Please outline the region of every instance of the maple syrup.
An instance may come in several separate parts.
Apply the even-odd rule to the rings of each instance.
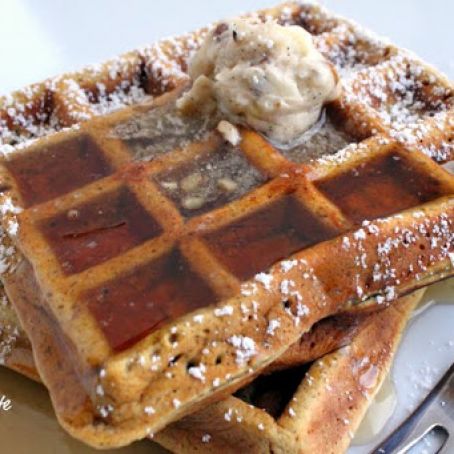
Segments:
[[[376,396],[373,400],[364,417],[358,429],[352,442],[353,445],[365,445],[375,440],[393,414],[397,404],[397,396],[395,386],[389,373],[388,374]],[[423,299],[413,313],[412,318],[419,316],[434,304],[454,304],[454,277],[428,287]]]
[[[188,263],[177,249],[152,262],[137,268],[129,274],[108,282],[97,288],[86,292],[82,297],[88,304],[89,309],[97,320],[112,349],[116,351],[122,350],[132,345],[150,333],[164,324],[198,308],[209,305],[216,302],[218,298],[210,287],[193,271]]]
[[[426,301],[428,305],[430,302],[440,304],[454,304],[454,297],[453,299],[454,291],[454,278],[450,278],[440,282],[429,286],[424,296],[423,301]]]
[[[256,212],[228,225],[220,230],[206,236],[205,238],[211,250],[228,269],[241,280],[246,280],[258,273],[267,269],[274,263],[312,244],[334,237],[336,232],[324,225],[317,219],[302,205],[289,195]]]
[[[319,190],[337,205],[349,219],[358,224],[366,219],[370,220],[391,215],[401,211],[435,199],[445,193],[436,179],[422,173],[409,162],[406,157],[396,152],[392,152],[383,156],[379,156],[360,166],[335,176],[320,180],[315,183]]]
[[[362,421],[355,434],[352,444],[355,445],[360,445],[367,444],[373,440],[382,430],[393,414],[397,405],[397,397],[395,387],[389,374],[384,380],[382,385],[370,405]]]
[[[126,187],[107,195],[103,195],[95,200],[81,206],[77,206],[53,218],[44,221],[41,228],[49,243],[53,249],[65,273],[70,274],[77,273],[107,260],[149,239],[157,236],[162,232],[162,228],[144,209],[133,194]]]
[[[4,161],[6,166],[15,179],[25,207],[27,207],[50,200],[111,174],[113,170],[101,151],[92,139],[87,134],[81,134],[65,140],[24,153],[18,153],[14,159]]]

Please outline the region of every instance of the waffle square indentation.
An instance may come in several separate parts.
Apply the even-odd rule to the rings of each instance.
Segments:
[[[249,162],[239,149],[226,143],[209,153],[200,156],[191,162],[184,164],[169,172],[163,173],[157,176],[156,180],[164,194],[174,202],[185,217],[193,217],[217,208],[239,198],[251,190],[265,182],[267,178],[254,167]]]
[[[186,147],[192,143],[200,141],[206,136],[209,130],[215,126],[208,117],[192,116],[181,117],[173,102],[162,106],[155,106],[149,110],[137,113],[125,122],[114,126],[110,136],[120,139],[126,144],[133,159],[150,161],[169,152]]]
[[[41,225],[41,229],[57,257],[65,274],[77,273],[110,259],[162,233],[162,228],[140,204],[135,195],[125,187],[118,190],[101,196],[85,204],[71,208],[65,212],[44,221]]]
[[[242,280],[247,280],[259,272],[265,271],[274,263],[312,244],[329,239],[335,235],[335,231],[325,225],[293,197],[289,195],[277,201],[222,228],[218,231],[209,234],[205,238],[210,248],[217,258],[236,276]]]
[[[127,348],[157,328],[193,310],[217,302],[217,297],[211,288],[192,270],[190,265],[177,248],[153,262],[137,268],[125,276],[113,280],[85,293],[83,297],[88,303],[88,307],[98,322],[112,349],[117,351]]]
[[[29,152],[17,155],[14,159],[4,162],[9,171],[14,177],[25,206],[30,206],[47,201],[67,193],[106,176],[112,173],[111,167],[96,144],[89,136],[82,134]]]
[[[279,152],[283,154],[289,160],[296,163],[305,163],[320,158],[324,156],[331,155],[353,143],[358,143],[358,139],[346,131],[332,119],[330,112],[323,112],[321,117],[317,123],[305,133],[299,141],[299,144],[289,149],[280,149]]]
[[[384,155],[378,156],[359,166],[341,173],[332,177],[328,177],[315,183],[319,190],[327,196],[345,214],[347,218],[358,224],[367,219],[370,220],[394,214],[398,212],[432,200],[444,194],[443,188],[438,180],[416,168],[406,156],[396,152],[391,152]]]

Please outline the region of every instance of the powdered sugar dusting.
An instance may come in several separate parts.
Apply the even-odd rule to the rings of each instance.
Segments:
[[[256,346],[255,342],[252,338],[238,335],[234,335],[227,340],[228,343],[233,346],[236,350],[236,362],[238,365],[242,365],[246,363],[253,357],[257,354]]]

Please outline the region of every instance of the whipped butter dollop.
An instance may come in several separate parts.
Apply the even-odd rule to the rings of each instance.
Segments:
[[[309,33],[299,26],[282,26],[273,21],[262,22],[251,18],[221,23],[210,32],[199,50],[194,56],[189,65],[189,75],[193,81],[192,88],[182,96],[178,102],[178,107],[186,114],[218,110],[224,118],[234,123],[245,124],[262,133],[273,142],[285,146],[295,143],[319,118],[324,104],[335,99],[339,94],[339,79],[334,68],[315,48]]]

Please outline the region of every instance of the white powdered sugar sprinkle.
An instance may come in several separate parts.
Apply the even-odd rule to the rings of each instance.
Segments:
[[[255,341],[252,338],[244,336],[239,335],[235,335],[231,337],[226,341],[236,349],[236,362],[238,365],[242,365],[246,363],[253,357],[258,354],[257,353]]]

